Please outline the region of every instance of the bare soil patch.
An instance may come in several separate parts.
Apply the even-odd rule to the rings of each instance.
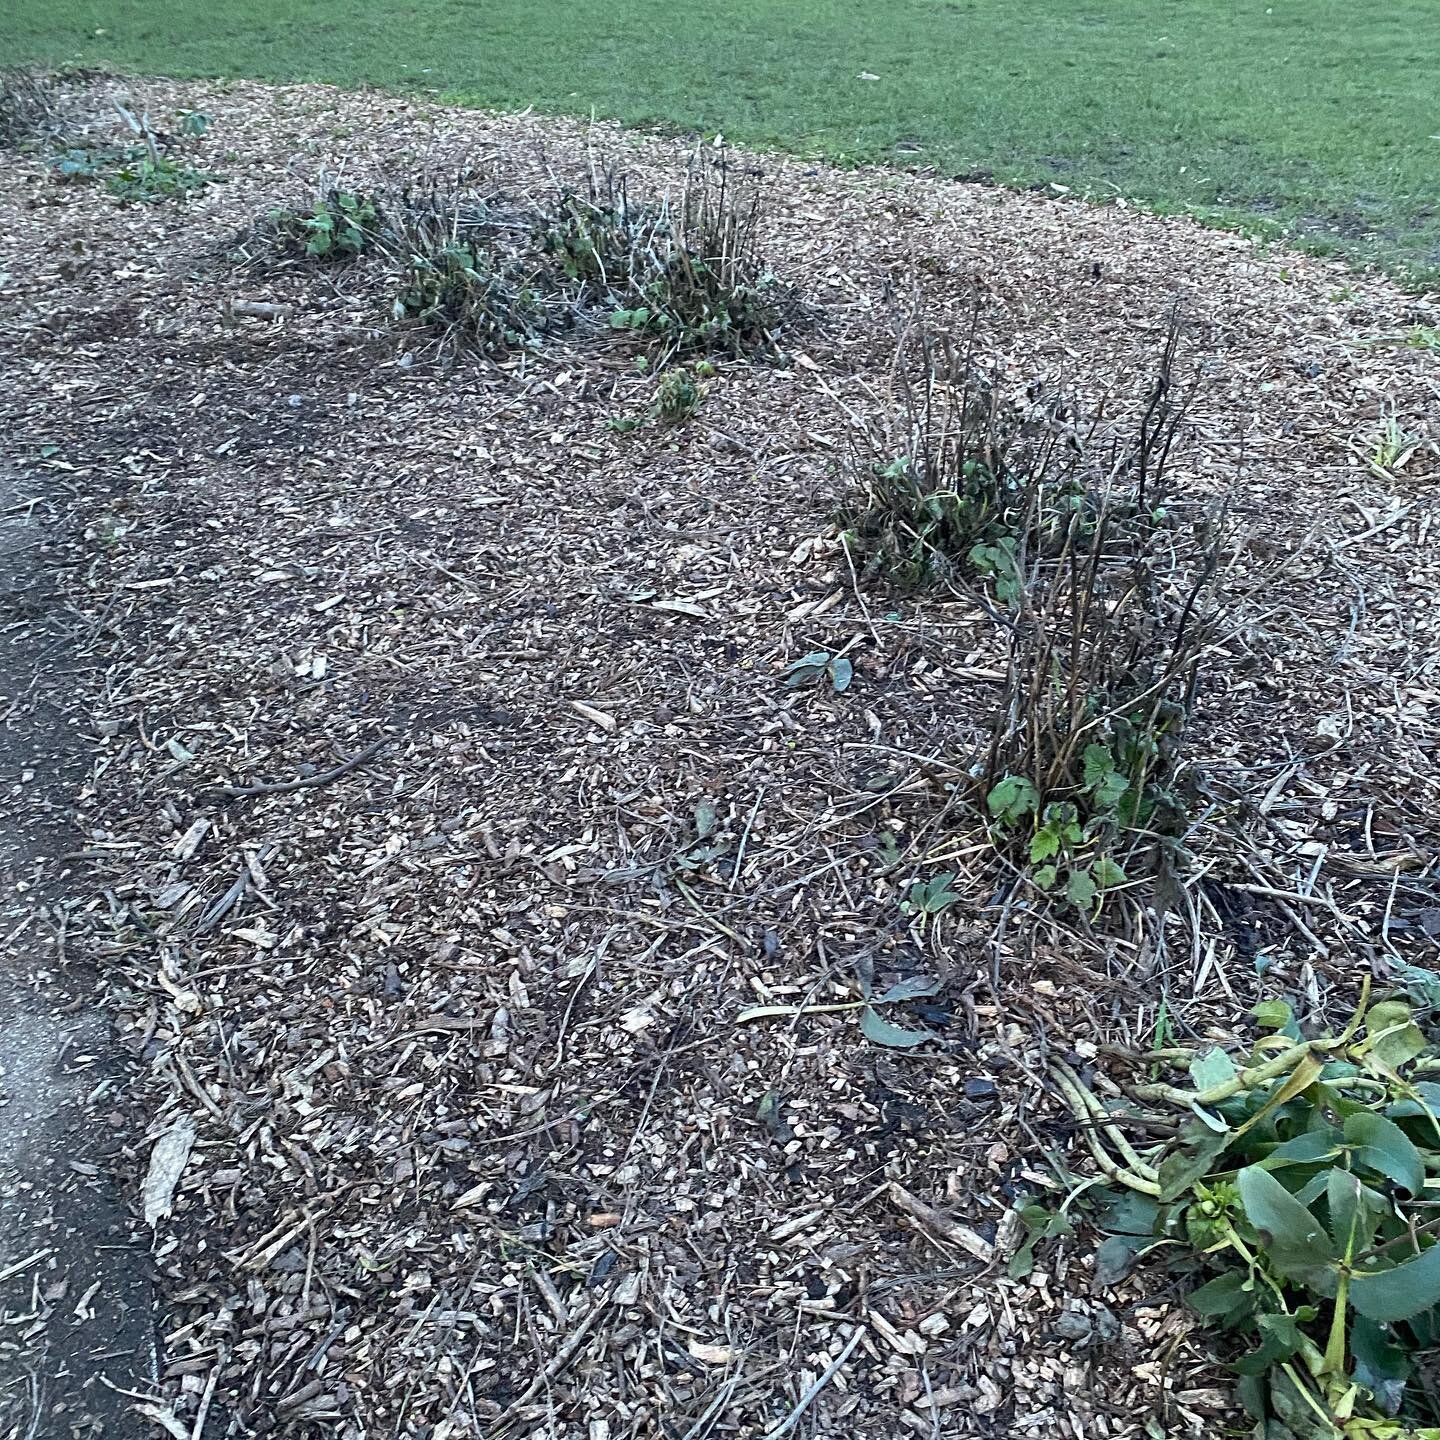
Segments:
[[[34,155],[0,175],[3,463],[59,496],[57,592],[75,668],[65,718],[91,752],[72,810],[89,877],[64,913],[74,961],[96,967],[146,1116],[117,1167],[137,1208],[155,1140],[194,1141],[153,1245],[165,1301],[160,1391],[139,1403],[171,1434],[414,1436],[1106,1435],[1212,1433],[1227,1401],[1199,1338],[1153,1274],[1111,1291],[1093,1283],[1086,1246],[1056,1248],[1023,1280],[1007,1277],[1015,1207],[1044,1187],[1074,1128],[1042,1080],[1050,1048],[1087,1062],[1105,1042],[1149,1032],[1160,1000],[1183,1034],[1238,1024],[1264,978],[1313,1006],[1398,957],[1433,961],[1437,705],[1435,353],[1393,342],[1434,313],[1387,284],[1181,222],[944,182],[763,161],[775,205],[766,251],[814,311],[776,366],[722,362],[700,413],[681,426],[608,427],[653,398],[624,337],[581,328],[497,365],[441,365],[392,330],[366,267],[237,271],[223,257],[239,230],[322,179],[381,187],[422,169],[478,168],[511,197],[539,196],[597,147],[658,188],[679,182],[684,144],[529,117],[490,117],[325,89],[150,85],[151,114],[204,110],[203,166],[228,178],[179,204],[123,206],[97,186],[57,185]],[[995,701],[996,627],[974,602],[858,587],[834,536],[838,470],[860,418],[890,405],[895,299],[915,286],[935,323],[959,322],[980,285],[987,342],[1018,394],[1037,375],[1068,380],[1086,405],[1137,406],[1177,296],[1201,384],[1175,463],[1188,493],[1232,497],[1231,633],[1201,695],[1194,741],[1216,805],[1251,837],[1244,848],[1196,847],[1202,922],[1182,947],[1097,942],[995,953],[995,883],[940,822],[947,769],[964,762]],[[941,983],[923,1018],[939,1038],[905,1052],[865,1042],[851,1010],[737,1025],[750,1005],[851,1002],[859,985],[922,975]],[[912,881],[956,868],[962,900],[922,930],[898,908]],[[851,687],[784,687],[785,666],[820,648],[852,659]],[[1402,469],[1364,463],[1387,417],[1417,438]],[[281,307],[277,321],[234,312],[235,300]],[[86,92],[101,126],[108,81]]]

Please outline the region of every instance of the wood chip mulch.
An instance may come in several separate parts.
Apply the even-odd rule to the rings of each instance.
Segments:
[[[366,266],[248,271],[225,262],[232,236],[328,177],[377,189],[419,172],[474,169],[510,197],[539,197],[598,150],[659,190],[683,173],[683,141],[324,89],[148,83],[137,97],[158,123],[184,109],[210,115],[197,162],[227,178],[180,204],[122,205],[96,184],[57,185],[34,153],[0,173],[0,455],[48,531],[70,668],[48,695],[93,756],[74,811],[85,878],[48,930],[96,986],[133,1061],[126,1189],[152,1216],[165,1320],[154,1392],[136,1399],[163,1434],[367,1437],[1107,1436],[1212,1433],[1227,1393],[1160,1274],[1101,1289],[1083,1242],[1045,1250],[1028,1278],[1008,1278],[1016,1206],[1048,1188],[1074,1129],[1042,1081],[1047,1044],[1089,1059],[1106,1040],[1147,1033],[1162,994],[1181,1028],[1234,1027],[1263,982],[1316,1004],[1363,969],[1434,956],[1440,642],[1434,542],[1440,355],[1403,341],[1436,310],[1383,281],[1177,220],[882,171],[848,173],[767,157],[768,255],[809,306],[778,367],[724,362],[694,420],[618,433],[606,421],[644,413],[654,389],[624,338],[582,328],[502,365],[442,365],[387,322]],[[933,831],[938,760],[967,753],[995,698],[996,631],[976,605],[855,584],[832,522],[855,424],[889,405],[895,316],[915,290],[935,323],[960,320],[979,285],[988,344],[1016,391],[1043,375],[1122,415],[1138,405],[1177,296],[1200,386],[1175,464],[1187,490],[1231,497],[1233,628],[1208,680],[1195,740],[1217,785],[1254,797],[1253,850],[1199,855],[1216,887],[1196,940],[1154,961],[1097,941],[994,958],[984,865]],[[833,1004],[910,974],[942,982],[924,1017],[940,1038],[910,1051],[869,1044],[850,1010],[736,1023],[747,1006]],[[958,868],[962,900],[922,930],[898,907],[912,880]],[[822,648],[854,661],[854,685],[785,687],[785,666]],[[78,96],[100,132],[131,85],[96,78]],[[1416,441],[1392,470],[1367,463],[1387,419]]]

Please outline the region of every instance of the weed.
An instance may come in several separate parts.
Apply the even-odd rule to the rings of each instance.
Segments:
[[[72,144],[63,149],[52,162],[51,175],[59,182],[81,182],[103,180],[110,193],[123,202],[154,204],[181,198],[203,189],[220,177],[198,170],[171,152],[175,148],[173,138],[156,135],[147,114],[138,114],[117,104],[116,108],[137,143],[129,144]],[[195,112],[181,112],[193,119]]]
[[[1417,324],[1408,331],[1406,337],[1406,342],[1409,347],[1433,351],[1440,351],[1440,328],[1421,325]]]
[[[268,219],[269,232],[274,246],[282,252],[324,261],[345,261],[357,258],[373,246],[381,231],[382,214],[374,199],[367,194],[330,188],[312,206],[296,209],[277,209],[270,212]]]
[[[1381,478],[1390,479],[1407,464],[1422,442],[1422,437],[1405,429],[1394,416],[1388,416],[1370,442],[1369,450],[1361,452],[1371,469]]]
[[[678,424],[698,413],[706,395],[706,390],[689,370],[682,366],[666,370],[660,375],[652,416],[665,423]]]
[[[216,177],[164,155],[153,156],[140,152],[120,161],[106,178],[106,185],[110,192],[122,201],[151,204],[182,198],[209,185]]]
[[[181,109],[177,114],[176,123],[179,133],[186,138],[197,139],[206,135],[210,129],[211,119],[207,112]]]
[[[1440,1337],[1440,1255],[1429,1174],[1440,1168],[1440,1086],[1430,1080],[1440,1062],[1406,999],[1368,1001],[1368,988],[1346,1030],[1307,1041],[1285,1002],[1263,1001],[1254,1014],[1269,1034],[1252,1047],[1193,1049],[1165,1046],[1127,1058],[1136,1071],[1161,1067],[1188,1073],[1188,1084],[1153,1080],[1125,1085],[1126,1101],[1106,1106],[1063,1061],[1055,1063],[1051,1076],[1081,1125],[1103,1183],[1086,1187],[1082,1203],[1100,1206],[1100,1227],[1110,1233],[1096,1256],[1097,1279],[1114,1284],[1140,1255],[1163,1251],[1167,1272],[1190,1280],[1189,1308],[1244,1342],[1248,1352],[1237,1364],[1240,1398],[1264,1433],[1364,1440],[1413,1440],[1440,1421],[1440,1403],[1416,1362]],[[1169,1130],[1174,1137],[1142,1152],[1124,1133],[1136,1126]]]

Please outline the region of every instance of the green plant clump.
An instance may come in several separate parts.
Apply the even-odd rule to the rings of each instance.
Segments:
[[[394,318],[420,324],[435,333],[443,344],[488,355],[497,355],[526,344],[547,328],[547,313],[541,298],[527,279],[504,267],[497,266],[482,248],[466,245],[451,245],[428,255],[412,255],[401,289],[393,304]]]
[[[792,295],[764,265],[759,244],[766,214],[761,191],[723,152],[700,150],[692,158],[679,201],[632,201],[623,175],[590,176],[587,194],[564,189],[540,228],[540,247],[558,263],[579,300],[602,307],[611,330],[635,334],[663,360],[707,352],[766,359],[778,356],[778,336],[794,308]]]
[[[653,411],[654,417],[668,424],[678,424],[697,413],[705,399],[706,389],[685,366],[670,368],[660,376]]]
[[[204,189],[217,178],[165,155],[152,155],[139,151],[122,160],[106,180],[108,191],[123,201],[148,204],[156,204],[180,198]]]
[[[322,261],[347,261],[361,256],[373,245],[381,229],[382,217],[376,202],[366,194],[332,188],[312,206],[300,209],[277,209],[270,212],[269,221],[280,248]]]
[[[1099,1279],[1114,1282],[1138,1256],[1154,1254],[1190,1280],[1189,1307],[1243,1344],[1238,1393],[1264,1440],[1317,1437],[1327,1440],[1438,1440],[1440,1401],[1428,1367],[1440,1340],[1440,1087],[1440,1059],[1404,997],[1368,1004],[1366,996],[1344,1033],[1306,1040],[1284,1002],[1266,1001],[1254,1013],[1269,1032],[1247,1051],[1162,1049],[1133,1057],[1136,1066],[1188,1071],[1186,1084],[1157,1079],[1127,1084],[1125,1101],[1106,1106],[1063,1061],[1055,1064],[1054,1080],[1079,1120],[1104,1182],[1087,1188],[1082,1203],[1100,1205],[1102,1228],[1110,1232],[1096,1259]],[[1171,1130],[1175,1137],[1143,1151],[1126,1134]]]

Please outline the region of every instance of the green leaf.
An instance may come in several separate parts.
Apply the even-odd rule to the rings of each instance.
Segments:
[[[1165,1204],[1174,1201],[1207,1175],[1230,1141],[1229,1134],[1218,1134],[1196,1120],[1189,1123],[1182,1133],[1186,1148],[1173,1150],[1159,1164],[1160,1201]]]
[[[1399,1412],[1406,1381],[1410,1373],[1410,1365],[1403,1351],[1391,1343],[1379,1326],[1362,1315],[1353,1319],[1350,1331],[1350,1348],[1354,1364],[1353,1379],[1370,1391],[1380,1409],[1388,1416]]]
[[[1185,1303],[1199,1315],[1214,1317],[1228,1316],[1254,1308],[1254,1296],[1247,1271],[1231,1270],[1203,1285],[1185,1297]]]
[[[1079,869],[1071,872],[1068,878],[1065,892],[1068,900],[1079,909],[1088,910],[1093,904],[1097,893],[1095,884],[1088,869]]]
[[[1252,1015],[1260,1029],[1281,1031],[1293,1021],[1293,1013],[1289,1003],[1282,1000],[1267,1000],[1257,1003],[1252,1010]]]
[[[911,1048],[938,1038],[932,1031],[908,1029],[892,1023],[879,1014],[874,1008],[868,1006],[862,1011],[860,1028],[865,1037],[878,1044],[893,1048]]]
[[[1102,1228],[1108,1232],[1144,1236],[1154,1236],[1159,1216],[1159,1205],[1154,1198],[1126,1189],[1105,1210],[1101,1222]]]
[[[1239,1128],[1236,1134],[1244,1134],[1274,1112],[1310,1088],[1317,1080],[1323,1068],[1323,1061],[1312,1053],[1307,1053],[1298,1062],[1283,1082],[1279,1083],[1261,1107],[1249,1116]]]
[[[1226,1053],[1221,1049],[1216,1047],[1193,1059],[1189,1069],[1190,1077],[1198,1092],[1233,1081],[1237,1074],[1236,1068]]]
[[[1271,1149],[1257,1163],[1266,1170],[1274,1170],[1294,1165],[1323,1164],[1335,1159],[1341,1151],[1341,1137],[1338,1129],[1328,1126],[1322,1129],[1307,1131]]]
[[[1109,856],[1101,856],[1093,862],[1092,871],[1096,884],[1103,890],[1125,883],[1127,877],[1122,867]]]
[[[1390,1211],[1390,1206],[1384,1197],[1366,1185],[1350,1171],[1335,1168],[1329,1171],[1326,1188],[1331,1234],[1337,1253],[1347,1261],[1367,1250],[1371,1245],[1380,1222]]]
[[[1397,1070],[1421,1054],[1427,1046],[1424,1034],[1414,1022],[1410,1005],[1402,1000],[1388,1000],[1371,1006],[1365,1017],[1367,1039],[1363,1048],[1390,1069]]]
[[[808,683],[812,683],[825,673],[831,662],[831,655],[825,651],[817,651],[806,655],[788,665],[784,672],[786,688],[792,688]]]
[[[849,687],[853,678],[853,666],[851,661],[843,656],[835,656],[830,662],[828,667],[833,689],[837,694],[844,693]]]
[[[1058,854],[1060,846],[1058,837],[1048,826],[1037,831],[1030,842],[1029,859],[1032,864],[1047,859]]]
[[[1335,1253],[1323,1229],[1313,1215],[1267,1171],[1253,1165],[1239,1171],[1236,1182],[1246,1217],[1260,1235],[1266,1257],[1273,1269],[1283,1276],[1311,1284],[1320,1276],[1333,1273]]]
[[[1139,1250],[1145,1242],[1141,1237],[1130,1235],[1111,1235],[1098,1247],[1095,1258],[1094,1279],[1097,1284],[1107,1286],[1118,1284],[1130,1273]]]
[[[1361,1111],[1349,1116],[1344,1123],[1344,1139],[1354,1150],[1354,1157],[1357,1162],[1385,1176],[1414,1196],[1421,1195],[1424,1179],[1424,1165],[1419,1151],[1396,1123],[1374,1112]]]
[[[1035,885],[1042,890],[1049,890],[1054,886],[1058,877],[1057,867],[1053,865],[1045,865],[1036,870],[1033,874],[1032,879]]]
[[[1084,783],[1087,787],[1093,788],[1102,782],[1106,775],[1115,770],[1115,758],[1109,746],[1097,743],[1093,743],[1085,747],[1082,759]]]
[[[1417,1257],[1389,1270],[1352,1276],[1349,1293],[1351,1303],[1359,1314],[1382,1324],[1391,1324],[1418,1316],[1440,1304],[1440,1246],[1432,1246]]]
[[[1038,810],[1040,797],[1033,784],[1022,776],[1009,775],[1002,778],[989,792],[986,803],[990,813],[998,818],[1013,822]]]
[[[955,877],[955,872],[940,872],[927,883],[917,882],[910,893],[911,908],[925,914],[939,914],[960,898],[958,893],[949,888]]]
[[[1302,1395],[1295,1382],[1283,1368],[1273,1367],[1269,1371],[1269,1400],[1284,1427],[1278,1434],[1297,1440],[1335,1440],[1338,1433],[1335,1425],[1316,1410],[1317,1402]],[[1272,1420],[1264,1433],[1268,1435],[1276,1435],[1276,1424]]]

